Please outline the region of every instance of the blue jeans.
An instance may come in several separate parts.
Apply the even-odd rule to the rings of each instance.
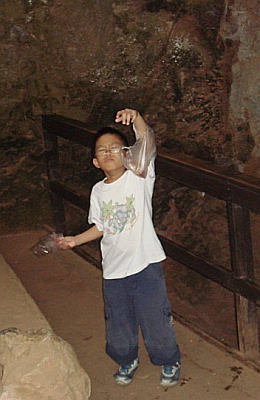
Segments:
[[[106,331],[106,340],[107,338],[106,350],[107,354],[120,365],[125,365],[133,361],[138,355],[138,333],[140,325],[144,341],[144,343],[149,355],[151,362],[156,365],[173,365],[177,362],[180,362],[180,351],[176,342],[174,329],[172,323],[171,308],[167,296],[167,292],[162,267],[160,263],[149,264],[142,272],[120,279],[103,279],[103,288],[105,307]]]

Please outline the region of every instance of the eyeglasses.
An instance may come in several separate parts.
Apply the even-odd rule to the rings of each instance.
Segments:
[[[121,147],[116,146],[115,147],[107,148],[109,149],[104,149],[102,148],[97,150],[96,153],[99,156],[104,156],[110,153],[112,154],[116,154],[120,152],[124,147],[125,146],[119,146]]]

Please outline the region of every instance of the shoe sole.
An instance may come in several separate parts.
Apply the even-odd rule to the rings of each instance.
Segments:
[[[133,381],[131,380],[128,382],[119,381],[115,380],[116,384],[120,386],[127,386]]]
[[[178,383],[178,381],[175,381],[171,382],[160,382],[160,386],[165,387],[172,387],[177,385]]]
[[[135,370],[132,377],[129,377],[127,381],[123,378],[125,377],[118,376],[114,376],[114,379],[117,384],[121,386],[126,386],[130,384],[132,382],[134,374],[135,374],[136,370]]]

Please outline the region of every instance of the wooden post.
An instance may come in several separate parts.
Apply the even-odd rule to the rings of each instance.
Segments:
[[[236,204],[227,201],[227,211],[229,227],[229,231],[231,255],[231,263],[233,272],[235,277],[241,279],[247,279],[254,280],[254,271],[252,245],[250,225],[250,215],[248,209]],[[239,349],[247,358],[254,359],[258,359],[259,355],[258,321],[257,316],[257,310],[256,303],[249,300],[240,295],[235,294],[235,301],[237,325],[238,343]]]
[[[256,304],[239,295],[235,295],[236,307],[237,327],[239,343],[239,350],[245,354],[246,358],[253,360],[259,359],[259,345],[258,332],[257,309]]]
[[[44,136],[45,152],[47,167],[47,171],[49,182],[50,183],[54,181],[60,181],[59,163],[58,152],[58,147],[57,136],[54,134],[50,134],[46,126],[46,120],[44,115],[43,118],[43,129]],[[65,213],[63,200],[62,195],[55,193],[50,189],[53,218],[54,225],[56,233],[65,233]]]

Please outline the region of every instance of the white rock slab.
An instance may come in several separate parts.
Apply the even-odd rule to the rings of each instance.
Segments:
[[[15,329],[0,331],[0,400],[85,400],[89,399],[91,388],[90,380],[87,374],[80,365],[73,349],[68,343],[56,335],[49,329],[43,329],[36,331],[29,331],[24,333]]]

